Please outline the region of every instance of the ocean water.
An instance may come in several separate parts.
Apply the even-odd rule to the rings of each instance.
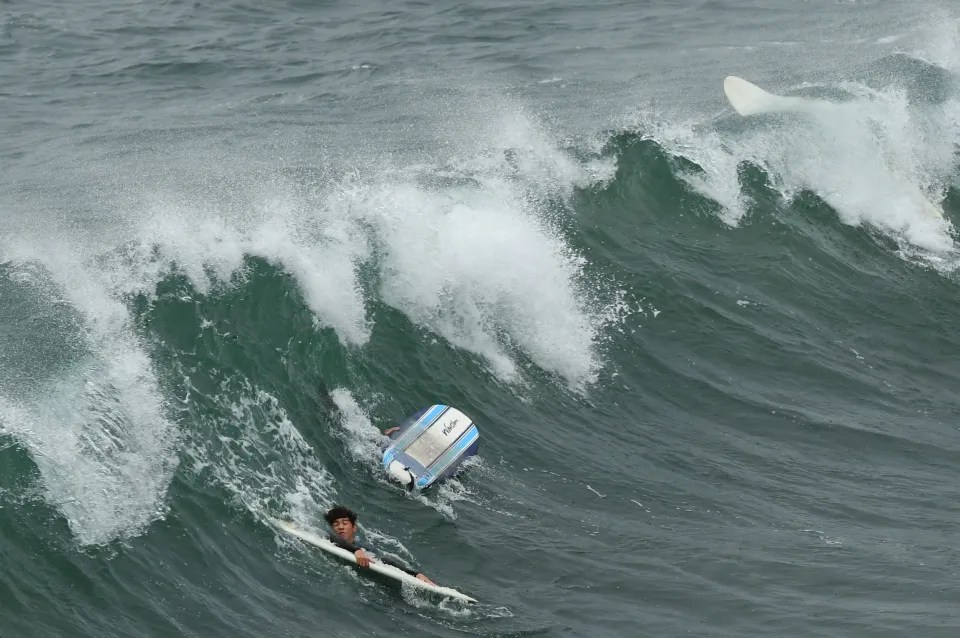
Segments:
[[[960,517],[960,245],[960,8],[948,2],[718,1],[462,3],[172,2],[10,0],[0,7],[0,636],[955,636],[960,634],[957,534]],[[384,480],[377,466],[379,430],[436,401],[455,405],[480,424],[482,453],[459,479],[413,497]],[[275,531],[270,516],[322,530],[322,511],[336,502],[357,509],[365,537],[481,601],[468,609],[368,578]],[[733,73],[779,94],[811,98],[811,109],[741,118],[726,104],[721,83]]]

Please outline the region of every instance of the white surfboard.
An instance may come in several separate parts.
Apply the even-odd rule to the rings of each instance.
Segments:
[[[766,113],[806,111],[816,108],[830,107],[831,103],[826,101],[807,98],[783,96],[772,94],[741,78],[734,76],[728,76],[724,81],[724,92],[732,107],[742,116],[746,116]]]
[[[746,80],[735,76],[727,76],[724,81],[724,92],[731,105],[740,116],[747,116],[767,113],[790,112],[811,112],[829,108],[836,108],[835,104],[826,101],[809,98],[776,95],[768,92]],[[942,219],[944,214],[941,209],[923,196],[919,205],[924,213],[933,218]]]
[[[477,603],[476,599],[466,595],[452,588],[427,583],[393,566],[371,559],[369,569],[375,572],[393,579],[432,593],[469,603]],[[285,520],[270,519],[276,526],[288,533],[326,552],[356,565],[356,558],[352,553],[339,547],[326,538],[313,532],[300,529]]]

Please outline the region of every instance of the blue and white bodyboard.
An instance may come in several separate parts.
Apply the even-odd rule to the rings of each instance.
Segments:
[[[434,405],[413,415],[400,425],[400,430],[391,436],[393,442],[384,451],[382,464],[388,475],[410,489],[423,490],[456,474],[462,462],[477,453],[479,445],[479,431],[471,419],[455,408],[444,405]]]

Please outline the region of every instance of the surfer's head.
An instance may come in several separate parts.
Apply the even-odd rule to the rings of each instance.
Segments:
[[[325,514],[325,519],[336,534],[348,542],[352,542],[357,529],[356,521],[357,517],[356,513],[343,506],[335,506]]]

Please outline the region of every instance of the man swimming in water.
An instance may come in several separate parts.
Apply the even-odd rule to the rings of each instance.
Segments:
[[[371,561],[378,560],[385,564],[393,566],[429,584],[436,584],[422,573],[416,570],[412,570],[397,562],[384,558],[371,559],[368,555],[369,549],[353,542],[358,528],[356,522],[357,514],[343,506],[335,506],[324,515],[333,532],[327,536],[337,546],[354,554],[358,566],[362,568],[368,568]]]

